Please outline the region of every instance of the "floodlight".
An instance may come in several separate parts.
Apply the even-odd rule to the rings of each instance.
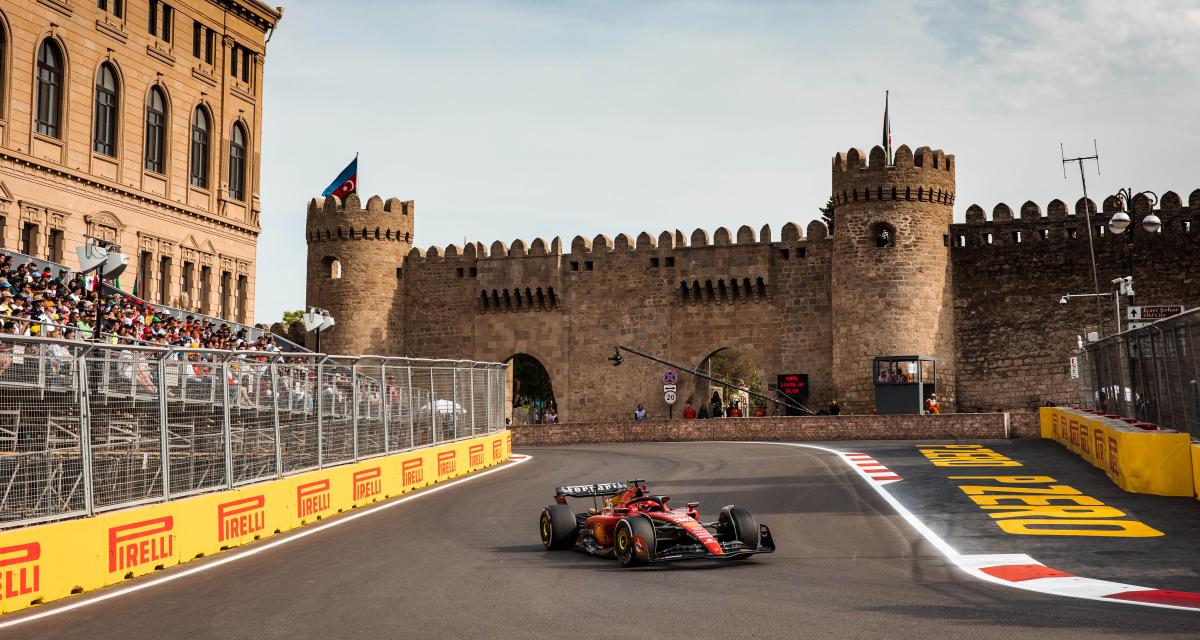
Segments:
[[[323,320],[320,326],[321,331],[327,330],[336,324],[334,318],[326,313],[323,317]]]

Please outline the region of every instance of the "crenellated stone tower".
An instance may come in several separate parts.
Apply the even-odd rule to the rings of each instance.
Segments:
[[[337,197],[315,198],[308,205],[306,229],[307,247],[307,277],[306,307],[319,307],[328,310],[335,318],[337,326],[321,335],[321,351],[333,354],[390,354],[398,352],[402,337],[400,324],[403,290],[398,284],[404,260],[412,246],[414,226],[414,202],[390,198],[385,202],[378,196],[371,197],[363,209],[357,195],[349,195],[343,204]],[[309,334],[307,347],[315,347],[313,335]]]
[[[868,156],[857,148],[834,156],[832,171],[832,195],[835,205],[831,289],[833,337],[832,369],[833,385],[845,410],[863,414],[874,408],[872,359],[882,355],[927,355],[939,358],[937,391],[945,412],[954,410],[954,342],[950,252],[946,234],[952,219],[955,185],[954,156],[924,146],[913,151],[902,145],[896,150],[893,164],[888,165],[884,149],[876,145]]]

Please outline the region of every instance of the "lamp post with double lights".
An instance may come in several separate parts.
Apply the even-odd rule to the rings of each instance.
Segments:
[[[1114,234],[1119,235],[1125,232],[1133,222],[1131,215],[1134,211],[1134,202],[1140,196],[1146,196],[1152,209],[1157,203],[1159,197],[1153,192],[1148,190],[1136,193],[1132,192],[1132,188],[1122,188],[1117,192],[1116,197],[1122,202],[1123,210],[1118,210],[1113,214],[1108,223],[1109,230]],[[1162,226],[1161,219],[1151,211],[1141,220],[1141,226],[1147,233],[1154,234],[1159,232]],[[1134,273],[1134,230],[1131,229],[1126,242],[1128,261],[1128,277],[1132,280]],[[1132,282],[1128,290],[1128,303],[1131,307],[1134,302]]]

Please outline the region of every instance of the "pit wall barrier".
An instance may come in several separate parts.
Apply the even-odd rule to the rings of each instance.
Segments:
[[[1102,469],[1115,484],[1130,492],[1170,496],[1194,496],[1200,479],[1195,468],[1200,462],[1193,459],[1200,450],[1191,445],[1189,434],[1166,429],[1146,429],[1122,420],[1077,409],[1048,407],[1040,409],[1041,437],[1055,440],[1098,468]]]
[[[77,519],[0,532],[0,611],[10,612],[117,583],[308,524],[344,511],[445,481],[509,460],[512,451],[511,433],[501,432],[300,474],[220,492]]]

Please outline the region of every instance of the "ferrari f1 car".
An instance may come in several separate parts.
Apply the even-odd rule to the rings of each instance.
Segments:
[[[542,542],[547,550],[573,549],[597,556],[613,556],[624,566],[690,559],[736,560],[746,558],[754,554],[774,552],[775,547],[769,528],[756,522],[749,510],[731,505],[722,508],[715,522],[702,522],[698,513],[699,502],[688,502],[685,508],[671,508],[669,496],[650,494],[643,479],[632,481],[558,487],[555,493],[555,503],[546,507],[540,514],[539,525]],[[575,513],[566,499],[593,497],[593,506],[583,513]]]

